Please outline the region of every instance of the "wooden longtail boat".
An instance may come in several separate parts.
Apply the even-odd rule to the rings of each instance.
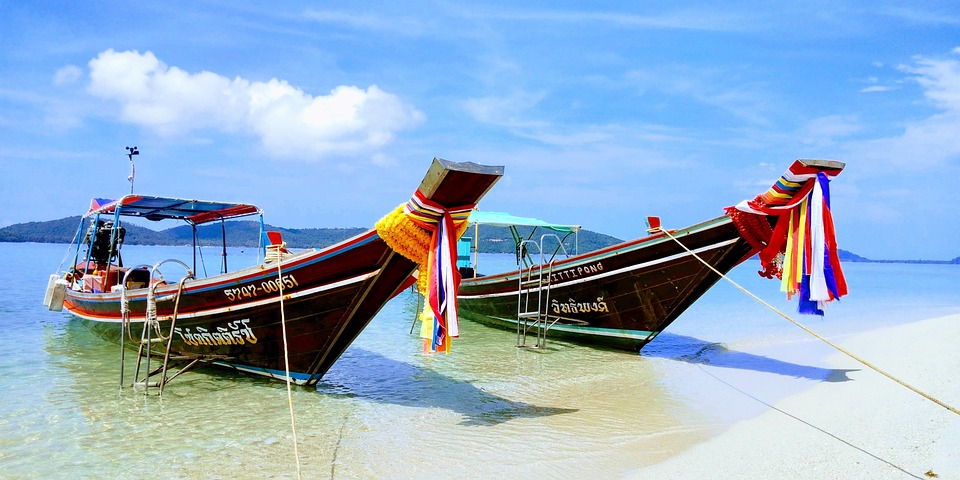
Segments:
[[[167,364],[176,361],[189,365],[205,363],[280,379],[288,378],[298,384],[315,385],[386,303],[406,286],[419,264],[393,250],[391,241],[403,241],[406,231],[384,231],[401,224],[416,231],[430,228],[408,223],[404,204],[388,216],[393,222],[331,246],[292,253],[281,243],[266,246],[263,263],[247,268],[195,280],[195,267],[174,258],[154,265],[123,266],[119,255],[125,230],[119,222],[127,216],[156,220],[181,220],[194,227],[194,253],[196,249],[196,226],[215,221],[227,226],[223,220],[261,214],[254,205],[167,198],[131,194],[114,201],[95,200],[81,222],[71,268],[52,276],[44,302],[52,311],[63,309],[105,337],[141,351],[137,361],[159,355],[162,371],[158,381],[139,381],[147,387],[168,382]],[[414,197],[439,209],[471,209],[503,175],[503,168],[434,159]],[[161,263],[169,270],[171,265],[187,272],[181,280],[168,284],[158,283]],[[87,238],[80,242],[83,231],[88,231]]]
[[[567,256],[562,237],[576,232],[577,226],[549,225],[537,219],[514,219],[503,221],[488,212],[474,212],[470,225],[510,226],[518,249],[518,269],[508,273],[472,277],[475,267],[460,268],[464,276],[458,291],[460,318],[517,330],[519,346],[543,347],[548,332],[551,337],[621,349],[639,350],[665,329],[712,286],[727,272],[760,251],[766,277],[787,275],[788,292],[800,295],[805,308],[819,314],[817,304],[846,294],[833,234],[826,189],[828,179],[842,172],[844,163],[824,160],[797,160],[768,192],[751,201],[727,209],[725,215],[681,229],[664,231],[656,217],[650,217],[650,235],[580,255]],[[812,237],[823,245],[806,254],[806,262],[827,251],[828,278],[824,281],[822,272],[812,274],[819,297],[802,296],[801,289],[809,290],[810,268],[797,277],[803,245]],[[817,217],[809,210],[814,203],[820,205],[819,218],[813,225],[813,233],[820,232],[819,241],[811,233],[810,227],[797,229],[802,211],[810,219]],[[516,232],[519,224],[531,228],[525,238]],[[831,283],[824,298],[823,283]],[[826,223],[828,238],[822,239]],[[788,264],[782,263],[786,252]],[[537,238],[537,232],[548,232]]]

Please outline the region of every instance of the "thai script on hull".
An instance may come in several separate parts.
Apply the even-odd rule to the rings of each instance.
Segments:
[[[180,337],[185,344],[193,346],[243,345],[247,343],[255,344],[258,340],[253,331],[248,325],[249,319],[236,320],[238,321],[229,322],[224,326],[217,326],[213,332],[204,327],[198,326],[194,327],[195,331],[192,331],[190,327],[181,328],[177,326],[174,330]]]
[[[558,314],[563,313],[567,314],[574,313],[605,313],[609,312],[608,306],[601,295],[595,302],[579,302],[572,298],[565,302],[559,302],[555,299],[551,300],[551,308],[554,314]]]

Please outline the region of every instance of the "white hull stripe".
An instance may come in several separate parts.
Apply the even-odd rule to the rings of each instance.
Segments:
[[[215,315],[230,312],[235,312],[279,302],[279,296],[272,295],[261,300],[237,305],[189,313],[178,313],[177,319],[192,318]],[[378,274],[379,270],[329,284],[322,285],[291,294],[285,294],[284,298],[298,298],[313,295],[317,293],[342,287],[348,285],[362,282]],[[111,323],[120,323],[120,318],[84,315],[70,309],[71,314],[86,320]],[[131,316],[131,322],[144,322],[145,316]],[[167,321],[173,317],[168,315],[158,319]]]
[[[649,331],[635,330],[612,329],[555,324],[547,331],[561,331],[587,337],[604,337],[628,339],[642,341],[647,339],[654,333]],[[515,325],[519,322],[515,319],[500,317],[489,317],[500,322]]]
[[[673,255],[646,262],[636,264],[616,270],[569,281],[563,281],[549,284],[549,289],[554,289],[560,287],[565,287],[595,281],[599,279],[622,274],[628,272],[649,267],[668,262],[684,257],[691,256],[691,252],[685,251]],[[517,291],[510,291],[501,293],[485,294],[460,294],[460,300],[469,300],[485,298],[492,298],[506,296],[517,296]],[[699,253],[727,246],[734,243],[739,239],[735,238],[718,243],[706,246],[693,250],[694,253]],[[541,289],[538,287],[532,287],[524,291],[536,292]],[[565,267],[559,271],[570,269],[572,267]]]
[[[247,373],[260,375],[283,381],[288,380],[285,372],[239,364],[235,364],[222,361],[215,361],[211,364],[238,370]],[[296,372],[290,372],[291,382],[297,385],[304,385],[314,376],[308,374]]]

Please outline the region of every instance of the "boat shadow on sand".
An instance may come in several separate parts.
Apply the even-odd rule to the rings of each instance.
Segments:
[[[788,362],[772,358],[729,349],[721,343],[709,342],[692,337],[664,332],[642,350],[641,355],[645,357],[662,358],[702,365],[770,373],[787,376],[827,382],[843,382],[852,380],[846,375],[858,369],[831,369]]]
[[[540,406],[510,400],[489,392],[467,381],[455,379],[427,368],[391,359],[376,352],[352,346],[317,385],[317,392],[327,395],[364,398],[372,401],[419,408],[440,408],[456,412],[465,417],[459,424],[466,426],[490,426],[520,418],[537,418],[577,412],[577,409]]]

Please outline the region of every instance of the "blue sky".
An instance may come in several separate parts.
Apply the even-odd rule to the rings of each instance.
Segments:
[[[870,258],[949,259],[960,256],[960,6],[954,2],[789,2],[770,9],[767,2],[664,2],[665,7],[648,2],[184,2],[0,2],[0,165],[2,169],[0,226],[77,215],[93,196],[116,197],[129,192],[127,146],[139,146],[135,192],[256,203],[265,210],[267,223],[290,228],[369,226],[409,197],[433,157],[506,166],[506,175],[479,207],[570,224],[627,239],[643,235],[645,216],[659,214],[665,227],[678,228],[721,215],[723,208],[763,192],[795,158],[827,158],[847,162],[847,170],[832,183],[833,207],[840,247]]]

